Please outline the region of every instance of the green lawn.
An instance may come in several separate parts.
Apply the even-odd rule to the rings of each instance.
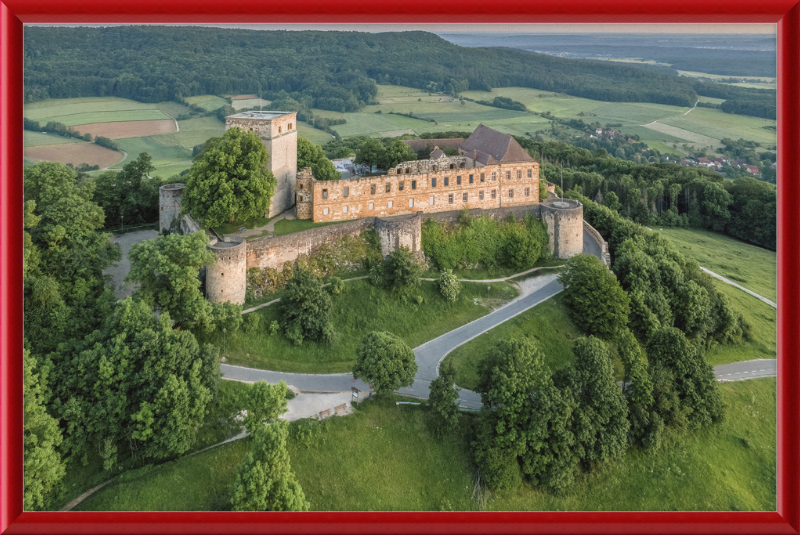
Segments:
[[[152,158],[152,164],[157,165],[176,163],[184,163],[191,160],[191,150],[180,146],[171,145],[167,145],[158,140],[162,136],[148,136],[146,137],[140,137],[120,139],[116,140],[118,146],[127,153],[127,157],[113,166],[114,169],[120,169],[129,162],[137,158],[140,153],[145,152],[149,154]]]
[[[544,353],[547,365],[556,370],[572,363],[573,357],[571,349],[573,341],[583,334],[569,317],[566,307],[563,303],[563,294],[559,294],[551,298],[487,332],[454,350],[445,359],[453,362],[457,370],[457,384],[462,387],[475,390],[479,380],[477,371],[479,362],[485,357],[489,350],[502,341],[514,337],[518,338],[527,337],[535,341]]]
[[[70,144],[82,142],[82,140],[53,134],[42,133],[25,130],[23,132],[23,145],[25,148],[60,144]]]
[[[339,223],[340,222],[326,222],[316,223],[309,219],[295,219],[291,220],[287,219],[283,219],[275,223],[275,236],[279,236],[289,234],[314,228],[326,226]]]
[[[719,109],[698,107],[686,116],[677,116],[664,119],[659,122],[717,139],[727,138],[752,140],[767,145],[774,145],[776,141],[776,132],[764,129],[763,126],[776,126],[776,121],[772,120],[726,113]]]
[[[26,118],[38,121],[43,124],[49,121],[57,121],[69,126],[99,122],[152,119],[164,119],[168,118],[159,110],[160,104],[143,103],[127,99],[114,97],[84,97],[65,99],[51,99],[25,104],[22,112]],[[120,116],[130,117],[124,119]]]
[[[192,161],[188,161],[183,163],[166,165],[158,167],[150,173],[150,176],[162,178],[162,179],[171,177],[179,174],[184,171],[192,167]]]
[[[374,287],[365,280],[346,282],[343,294],[332,297],[333,306],[331,316],[336,335],[335,342],[331,345],[307,341],[297,347],[279,334],[270,337],[266,329],[272,320],[280,320],[279,305],[272,305],[251,313],[261,315],[263,327],[260,332],[248,334],[241,330],[223,340],[222,333],[205,334],[197,333],[198,341],[212,343],[225,349],[225,355],[229,363],[270,370],[303,373],[339,373],[351,371],[355,360],[356,350],[364,335],[372,331],[389,331],[403,338],[412,348],[482,316],[518,295],[517,289],[510,283],[492,283],[491,300],[486,300],[486,285],[481,283],[465,284],[458,301],[450,304],[440,296],[435,282],[423,282],[418,293],[425,299],[422,305],[405,302],[391,292]]]
[[[671,241],[682,254],[697,261],[700,265],[733,281],[748,289],[777,303],[777,256],[776,252],[759,247],[720,233],[696,229],[663,228],[659,231]]]
[[[196,145],[206,142],[210,138],[224,135],[225,124],[216,117],[199,117],[183,121],[178,121],[179,131],[174,133],[152,136],[155,140],[165,145],[180,146],[190,150]]]
[[[242,227],[249,229],[266,226],[275,216],[271,218],[259,217],[254,217],[253,219],[245,221],[238,221],[225,223],[213,228],[217,233],[228,234],[232,234],[238,231]]]
[[[221,97],[213,95],[200,95],[196,96],[186,97],[185,99],[189,104],[193,104],[203,108],[208,111],[212,111],[228,104],[227,100]]]
[[[318,129],[311,126],[307,123],[300,121],[297,122],[298,135],[318,145],[323,145],[333,139],[333,136],[324,131]],[[340,125],[336,125],[337,129]]]
[[[486,509],[498,511],[586,511],[603,510],[626,511],[671,511],[688,510],[711,511],[774,511],[776,507],[776,382],[774,377],[719,385],[728,410],[724,422],[698,431],[668,434],[659,452],[631,451],[622,459],[580,477],[577,484],[557,496],[525,484],[514,491],[490,492]],[[440,440],[432,437],[427,424],[428,415],[423,407],[394,405],[395,397],[384,402],[373,400],[363,402],[352,415],[327,419],[314,439],[304,444],[290,437],[289,446],[292,467],[313,510],[477,510],[477,504],[472,500],[473,470],[469,445],[475,416],[463,415],[457,431]],[[126,475],[82,502],[76,510],[88,511],[203,510],[229,510],[228,489],[235,479],[235,469],[249,450],[250,439],[244,439],[145,471]]]

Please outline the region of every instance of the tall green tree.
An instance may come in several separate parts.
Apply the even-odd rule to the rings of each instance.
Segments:
[[[133,246],[128,254],[131,264],[131,270],[124,280],[128,283],[136,283],[140,285],[135,294],[137,298],[165,312],[181,326],[201,324],[211,328],[213,324],[213,306],[202,294],[200,289],[201,283],[198,277],[200,269],[215,262],[215,254],[207,249],[208,239],[204,233],[197,232],[189,235],[170,234],[141,242]]]
[[[387,170],[397,165],[402,162],[417,160],[417,154],[409,146],[398,139],[396,139],[386,144],[384,149],[379,158],[378,164],[382,169]]]
[[[378,139],[369,139],[362,144],[360,148],[356,152],[355,163],[360,165],[375,166],[380,166],[384,159],[383,155],[385,151],[384,145]]]
[[[95,179],[96,187],[94,193],[94,199],[103,209],[105,213],[105,227],[110,228],[124,224],[134,225],[138,223],[149,223],[157,220],[159,216],[159,188],[162,182],[157,178],[150,178],[148,174],[156,168],[152,165],[152,158],[146,153],[140,153],[138,157],[124,166],[120,172],[108,171],[101,174]]]
[[[278,419],[280,415],[286,412],[288,404],[287,395],[288,388],[285,380],[275,384],[270,384],[264,381],[257,381],[250,386],[246,395],[246,405],[247,415],[244,420],[245,428],[250,434],[254,434],[257,428],[273,423]]]
[[[583,254],[574,256],[567,261],[566,270],[557,278],[564,286],[564,300],[574,321],[581,326],[586,333],[608,339],[627,325],[630,306],[628,297],[614,274],[607,269],[597,257]]]
[[[456,370],[451,360],[446,360],[439,365],[439,375],[430,385],[429,403],[436,420],[436,431],[441,435],[453,430],[457,426],[460,414],[458,408],[459,390],[455,384],[456,376]]]
[[[382,279],[385,286],[390,289],[403,295],[408,295],[418,288],[423,268],[411,252],[409,248],[405,246],[401,246],[392,251],[384,260],[382,267]]]
[[[23,353],[23,440],[24,462],[23,469],[24,477],[23,510],[44,510],[55,494],[65,474],[65,464],[59,451],[62,440],[62,434],[57,421],[46,412],[43,390],[48,388],[40,379],[40,375],[36,373],[36,361],[27,349]]]
[[[568,376],[568,388],[574,396],[577,402],[573,423],[575,437],[581,459],[590,463],[604,462],[621,457],[627,449],[629,425],[627,404],[620,386],[616,384],[610,356],[607,348],[601,340],[591,336],[580,338],[574,342],[573,349],[575,360]]]
[[[330,317],[332,305],[330,294],[324,290],[320,281],[308,270],[300,269],[295,272],[291,280],[287,283],[284,296],[281,300],[279,307],[281,318],[281,322],[286,338],[298,345],[302,344],[304,340],[308,340],[331,343],[334,336],[334,330]]]
[[[391,333],[373,331],[364,336],[357,350],[357,359],[353,371],[354,378],[363,380],[372,386],[377,395],[387,395],[399,388],[412,385],[416,373],[418,369],[413,351],[401,338]]]
[[[269,425],[258,427],[253,434],[251,449],[244,461],[238,467],[235,481],[230,490],[233,511],[307,511],[310,506],[292,470],[286,444],[288,436],[288,422],[278,420]]]
[[[260,139],[255,133],[232,127],[215,143],[207,143],[204,150],[196,158],[189,173],[182,203],[182,211],[200,220],[204,226],[211,227],[237,219],[241,221],[265,215],[268,211],[270,199],[274,194],[277,181],[265,165],[269,156]]]
[[[298,137],[297,142],[297,169],[301,170],[308,167],[312,169],[312,174],[316,180],[339,180],[342,176],[336,169],[332,162],[327,157],[321,147],[302,137]]]

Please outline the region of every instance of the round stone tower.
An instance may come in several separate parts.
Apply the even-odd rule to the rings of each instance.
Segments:
[[[408,247],[412,253],[418,254],[421,249],[421,232],[422,212],[418,212],[414,215],[405,215],[386,217],[376,217],[374,223],[374,227],[380,237],[381,247],[381,251],[384,257],[388,255],[396,249],[402,246]]]
[[[543,200],[541,210],[541,217],[547,224],[550,251],[557,258],[566,259],[583,252],[583,206],[580,202],[570,199],[558,198]]]
[[[236,304],[243,304],[245,300],[246,284],[246,241],[239,237],[226,237],[224,241],[213,241],[208,249],[216,253],[216,264],[206,266],[206,294],[209,301],[216,302],[224,302],[229,301]]]
[[[159,220],[159,232],[163,232],[164,229],[170,230],[175,219],[180,221],[181,203],[184,192],[185,184],[178,183],[164,185],[160,187],[159,192],[160,215]]]
[[[297,174],[296,185],[296,215],[297,219],[313,219],[313,176],[311,168],[306,167]]]

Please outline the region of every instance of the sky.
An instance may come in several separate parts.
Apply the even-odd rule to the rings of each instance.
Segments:
[[[625,24],[613,23],[597,24],[556,23],[552,24],[513,24],[513,34],[532,33],[662,33],[729,34],[767,34],[776,35],[776,24],[743,24],[723,23],[711,24],[707,23],[697,24],[692,23],[658,24]],[[509,24],[479,24],[475,23],[443,24],[325,24],[253,24],[233,23],[231,24],[171,24],[175,26],[205,26],[259,30],[288,30],[292,31],[315,30],[325,30],[379,32],[421,30],[436,33],[456,33],[509,32]],[[31,26],[109,26],[112,24],[31,24]]]

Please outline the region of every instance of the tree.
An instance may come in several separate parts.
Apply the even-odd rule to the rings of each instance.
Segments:
[[[287,394],[288,388],[285,381],[281,381],[277,384],[270,384],[264,381],[258,381],[248,388],[246,396],[246,405],[247,415],[244,420],[245,428],[250,434],[254,434],[257,428],[274,423],[287,409]]]
[[[408,247],[402,246],[391,252],[383,262],[382,269],[383,284],[388,288],[403,295],[408,295],[419,287],[422,271],[422,267],[416,260]]]
[[[369,139],[362,144],[360,148],[356,152],[355,163],[361,165],[366,165],[372,167],[380,164],[384,159],[383,154],[385,150],[383,145],[379,140],[373,139]]]
[[[609,191],[605,198],[604,203],[605,206],[612,210],[617,211],[621,208],[621,205],[618,198],[617,194],[613,191]]]
[[[36,361],[27,349],[23,351],[23,399],[24,421],[23,436],[24,458],[24,481],[23,510],[45,509],[65,474],[65,465],[58,450],[62,440],[62,434],[57,421],[46,412],[43,389],[47,388],[40,380],[40,375],[36,374]]]
[[[198,277],[199,271],[203,266],[214,264],[216,256],[206,248],[209,242],[207,237],[202,231],[186,235],[170,234],[141,242],[133,246],[128,255],[131,265],[131,270],[125,279],[125,283],[139,283],[140,287],[134,294],[137,299],[141,299],[165,312],[180,326],[199,324],[205,325],[207,329],[213,328],[212,304],[204,298],[200,290],[201,283]]]
[[[147,176],[156,168],[152,165],[152,158],[146,153],[140,153],[138,157],[124,166],[121,172],[108,171],[99,175],[95,181],[94,199],[103,209],[105,213],[105,227],[115,227],[123,222],[130,224],[153,222],[158,219],[159,201],[159,188],[161,184],[159,179]]]
[[[621,457],[625,453],[628,440],[629,425],[627,405],[621,389],[616,383],[609,353],[604,343],[595,337],[581,337],[573,343],[574,364],[568,375],[568,388],[574,396],[577,402],[573,423],[575,437],[581,459],[593,463],[602,462]]]
[[[520,225],[515,222],[507,226],[504,234],[505,242],[503,248],[503,255],[505,259],[505,264],[514,269],[521,270],[532,267],[546,249],[549,239],[545,225],[531,215],[526,215],[524,224]]]
[[[459,397],[459,391],[455,384],[456,374],[455,368],[451,360],[446,360],[439,365],[439,375],[430,385],[430,390],[429,403],[437,421],[436,426],[436,430],[440,435],[453,430],[457,426],[460,415],[457,402]]]
[[[417,154],[409,146],[398,139],[396,139],[387,144],[384,150],[380,155],[380,158],[378,164],[382,169],[387,170],[402,162],[417,160]]]
[[[387,395],[399,388],[412,385],[416,373],[418,369],[413,351],[401,338],[391,333],[373,331],[364,336],[357,351],[357,360],[353,370],[353,376],[357,379],[362,379],[374,389],[377,395]]]
[[[205,149],[197,157],[190,170],[182,202],[182,213],[187,213],[200,220],[204,226],[211,227],[238,219],[244,221],[266,214],[277,183],[275,178],[265,165],[269,156],[259,137],[254,132],[246,132],[238,128],[230,128],[215,144],[207,143]]]
[[[297,142],[297,169],[301,170],[307,167],[311,167],[313,176],[317,180],[339,180],[342,176],[336,169],[332,162],[326,157],[323,148],[302,137],[298,137]]]
[[[654,403],[653,392],[653,382],[640,347],[631,330],[625,329],[616,335],[617,351],[625,371],[623,379],[623,390],[628,406],[628,417],[630,424],[629,438],[631,443],[637,443],[645,447],[656,448],[660,445],[661,437],[664,425],[663,419],[653,408]]]
[[[674,387],[681,405],[685,411],[689,424],[693,426],[706,425],[720,420],[723,416],[723,407],[718,385],[711,366],[707,362],[698,348],[688,340],[679,329],[668,327],[655,332],[646,345],[650,364],[660,366],[670,371],[674,377]]]
[[[184,453],[193,445],[197,429],[201,426],[218,377],[219,350],[211,345],[200,346],[191,332],[174,330],[168,312],[163,312],[157,319],[146,303],[128,298],[118,304],[103,326],[81,341],[61,344],[52,358],[59,381],[54,386],[56,396],[52,409],[64,423],[66,448],[73,454],[84,455],[90,446],[98,447],[104,460],[104,468],[109,469],[116,464],[117,443],[128,444],[133,455],[156,459],[165,458]]]
[[[452,270],[443,270],[440,275],[439,284],[439,288],[440,292],[445,299],[450,302],[454,302],[457,300],[461,290],[461,284],[459,281],[457,276],[452,273]]]
[[[597,257],[583,254],[574,256],[567,261],[566,270],[557,278],[564,286],[565,302],[569,308],[570,315],[577,324],[581,325],[586,333],[608,339],[627,325],[630,305],[630,300],[614,274],[607,269]]]
[[[269,425],[258,427],[253,434],[251,449],[246,458],[237,469],[236,479],[231,488],[231,504],[234,511],[306,511],[310,508],[301,487],[291,469],[290,460],[286,444],[288,436],[288,421],[278,420]]]
[[[281,321],[285,336],[296,345],[301,345],[304,340],[309,340],[332,343],[334,335],[334,329],[330,319],[332,304],[330,295],[324,291],[321,282],[308,270],[298,270],[286,285],[285,294],[281,301],[279,306]]]

